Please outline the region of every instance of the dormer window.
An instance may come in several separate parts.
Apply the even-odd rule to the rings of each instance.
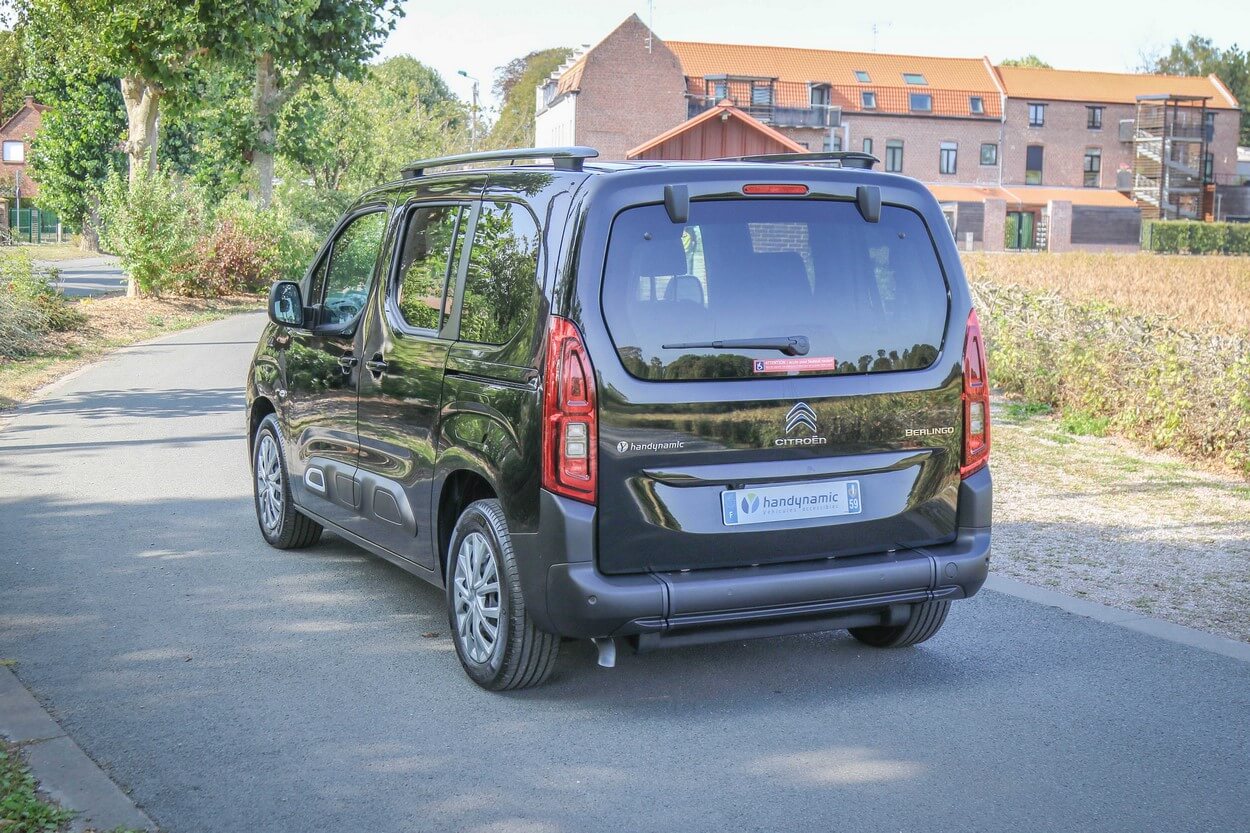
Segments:
[[[866,110],[876,109],[877,106],[875,92],[871,91],[863,91],[861,94],[861,107]]]
[[[915,112],[928,112],[932,111],[932,95],[927,93],[910,93],[909,100],[910,109]]]
[[[814,108],[828,108],[831,104],[831,87],[827,84],[813,84],[810,88],[810,105]]]
[[[969,98],[970,106],[970,113],[976,115],[984,114],[985,111],[983,98],[979,96],[973,96]]]
[[[869,73],[863,70],[855,70],[854,73],[856,80],[860,83],[870,83],[871,81]]]
[[[913,85],[927,85],[927,81],[923,74],[915,73],[903,73],[902,76],[906,84]]]

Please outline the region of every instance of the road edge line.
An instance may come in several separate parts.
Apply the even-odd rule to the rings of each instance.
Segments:
[[[0,734],[22,750],[25,762],[38,784],[38,789],[62,807],[75,813],[69,829],[76,831],[89,829],[111,830],[119,828],[152,831],[159,829],[153,821],[108,774],[93,761],[44,708],[10,668],[0,666]]]
[[[1176,623],[1127,611],[1100,603],[1067,595],[1058,591],[1033,585],[1007,576],[991,574],[984,585],[986,589],[1049,607],[1053,607],[1078,616],[1113,625],[1167,641],[1203,650],[1244,662],[1250,663],[1250,644]]]

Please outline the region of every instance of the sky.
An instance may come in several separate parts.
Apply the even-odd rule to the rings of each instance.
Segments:
[[[901,0],[840,3],[812,0],[718,0],[714,2],[656,0],[649,11],[646,1],[610,0],[579,2],[544,0],[464,0],[435,3],[424,0],[408,0],[406,12],[382,50],[382,56],[411,55],[440,71],[456,93],[468,101],[472,83],[456,74],[461,70],[479,79],[483,107],[495,104],[490,91],[496,68],[531,51],[558,46],[593,45],[634,12],[662,39],[740,43],[959,57],[989,56],[993,62],[1034,52],[1057,68],[1120,71],[1136,70],[1143,52],[1162,50],[1175,39],[1201,33],[1225,47],[1237,41],[1250,49],[1250,2],[1207,0],[1035,0],[1029,3],[958,0]]]

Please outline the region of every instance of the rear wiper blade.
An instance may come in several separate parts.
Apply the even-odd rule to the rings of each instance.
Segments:
[[[719,349],[774,349],[791,356],[802,356],[809,352],[810,347],[808,337],[800,336],[767,337],[663,344],[662,349],[698,349],[702,348]]]

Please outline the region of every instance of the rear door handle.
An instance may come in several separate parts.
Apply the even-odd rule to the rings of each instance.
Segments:
[[[365,363],[366,368],[373,374],[375,378],[379,377],[388,370],[388,364],[379,352],[370,360]]]
[[[350,374],[353,368],[357,366],[359,362],[357,358],[349,354],[338,357],[338,363],[342,369],[344,374]]]

